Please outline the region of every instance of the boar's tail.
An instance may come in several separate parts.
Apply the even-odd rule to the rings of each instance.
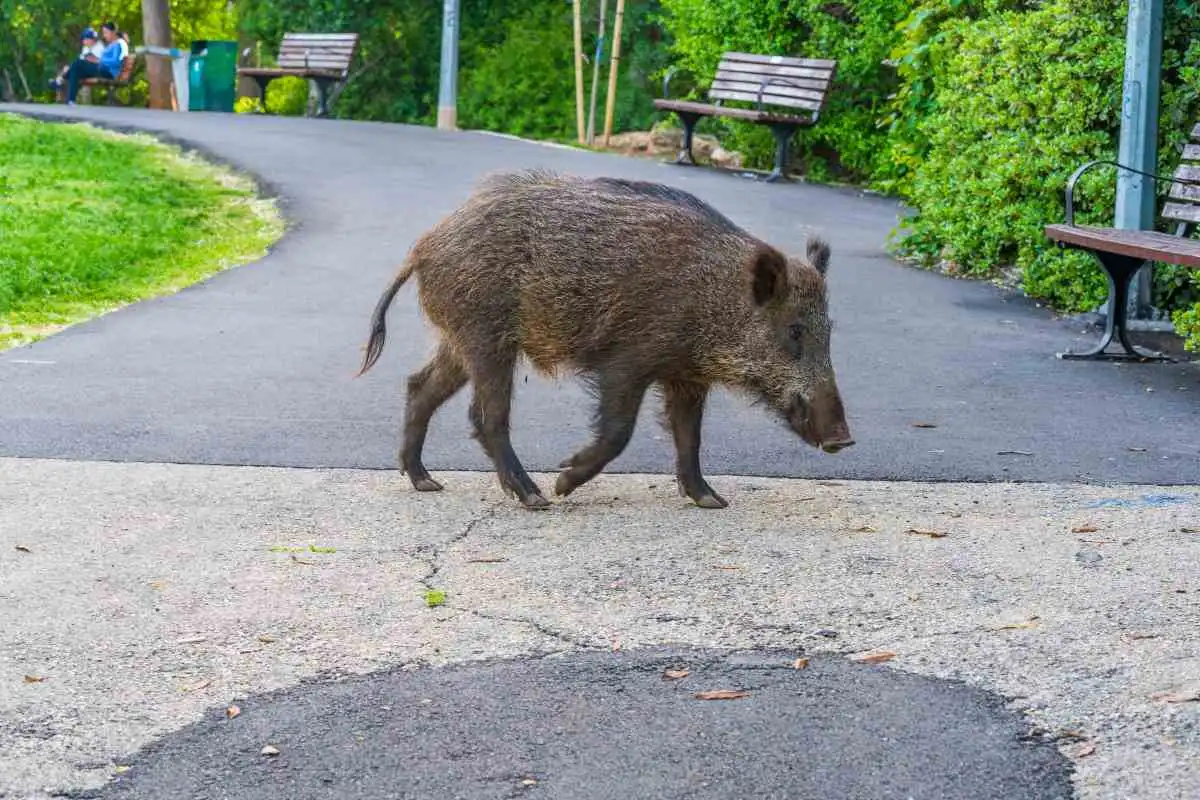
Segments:
[[[376,363],[383,350],[386,337],[386,313],[396,294],[412,275],[416,267],[415,263],[411,258],[400,271],[395,279],[382,294],[373,313],[371,323],[371,332],[365,350],[363,362],[359,372],[356,377],[363,375]]]

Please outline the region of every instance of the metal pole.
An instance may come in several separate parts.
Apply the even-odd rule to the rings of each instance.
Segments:
[[[577,120],[578,144],[584,144],[586,140],[584,89],[582,43],[581,0],[574,0],[573,7],[575,74]]]
[[[591,89],[590,106],[587,124],[586,139],[589,146],[594,145],[595,117],[597,98],[597,90],[600,72],[600,65],[603,53],[606,15],[606,0],[600,0],[598,20],[598,32],[594,56],[593,71]]]
[[[442,43],[440,65],[440,81],[437,122],[438,129],[453,130],[457,128],[457,87],[459,24],[459,0],[444,0],[444,10]]]
[[[1163,0],[1129,0],[1122,116],[1118,159],[1121,163],[1146,172],[1156,172],[1163,29]],[[1156,187],[1154,180],[1118,170],[1115,228],[1149,231],[1155,225]],[[1152,268],[1148,265],[1140,271],[1130,294],[1129,313],[1131,318],[1144,318],[1150,309],[1152,298]]]

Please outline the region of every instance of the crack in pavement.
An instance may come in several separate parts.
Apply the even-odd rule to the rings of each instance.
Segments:
[[[432,553],[427,558],[420,555],[420,547],[414,557],[425,562],[428,568],[428,572],[417,580],[426,590],[433,590],[432,580],[441,572],[443,566],[441,560],[445,552],[464,541],[479,524],[493,518],[504,503],[502,500],[493,503],[482,513],[470,519],[458,533],[446,540],[444,544],[431,546]]]

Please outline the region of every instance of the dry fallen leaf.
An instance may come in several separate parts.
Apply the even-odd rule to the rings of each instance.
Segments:
[[[15,548],[17,551],[27,553],[32,553],[32,551],[29,547],[22,545],[16,545]]]
[[[37,683],[42,683],[47,679],[43,676],[37,676],[26,674],[24,677],[24,683],[30,684]]]
[[[268,744],[263,747],[260,751],[260,754],[266,756],[276,756],[280,754],[280,750],[273,746]]]
[[[149,581],[149,585],[152,589],[159,590],[164,589],[167,585],[165,581],[159,580]]]
[[[539,782],[535,779],[531,778],[526,778],[521,781],[521,786],[534,786]]]
[[[1147,448],[1143,447],[1128,447],[1127,449],[1132,452],[1147,452]]]
[[[1092,741],[1084,741],[1066,749],[1067,756],[1078,759],[1086,757],[1095,753],[1096,749],[1096,743]]]
[[[713,569],[734,571],[735,570],[740,570],[743,568],[739,565],[725,564],[713,564]]]
[[[317,563],[310,560],[302,559],[293,554],[290,559],[295,563],[301,565],[314,565]]]
[[[176,644],[198,644],[207,641],[207,636],[194,636],[192,637],[187,637],[176,640]]]
[[[944,538],[948,536],[948,534],[944,532],[929,530],[910,528],[905,532],[909,534],[927,536],[931,538]]]
[[[665,680],[679,680],[687,677],[691,672],[685,668],[669,668],[664,671],[662,678]]]
[[[1095,533],[1099,530],[1095,525],[1089,524],[1071,528],[1071,532],[1077,534]]]
[[[860,663],[874,664],[883,663],[891,660],[896,657],[897,653],[890,651],[878,651],[880,652],[870,653],[864,655],[852,656],[851,660]]]
[[[935,423],[923,422],[911,422],[912,427],[917,428],[928,429],[937,428],[937,425]]]
[[[507,562],[509,560],[505,557],[491,556],[484,556],[486,557],[481,557],[469,559],[466,563],[477,563],[482,564]]]
[[[1150,696],[1152,700],[1163,703],[1174,704],[1200,701],[1200,685],[1176,690],[1158,692]]]
[[[996,453],[999,455],[1006,455],[1029,456],[1035,455],[1031,451],[1015,450],[1003,450]]]
[[[794,660],[793,665],[794,670],[803,670],[809,666],[809,659],[805,657],[799,657]]]
[[[870,525],[864,525],[856,529],[852,532],[859,533],[872,533],[877,532],[876,528]]]
[[[235,705],[231,705],[226,708],[225,714],[227,719],[231,719],[235,718],[241,714],[241,710],[239,706]]]
[[[1186,527],[1181,527],[1179,532],[1191,534],[1196,533],[1200,533],[1200,528]]]
[[[1132,640],[1142,640],[1159,638],[1161,634],[1157,632],[1139,632],[1135,631],[1127,634],[1127,637]]]
[[[1024,621],[1017,623],[1013,623],[1002,625],[994,629],[998,631],[1007,630],[1028,629],[1037,627],[1040,623],[1040,617],[1035,615],[1030,617]]]
[[[205,680],[191,686],[185,687],[181,690],[185,693],[189,693],[202,690],[211,686],[212,682],[211,680]]]
[[[273,643],[277,641],[275,637],[268,634],[262,634],[256,637],[258,641],[267,644]]]
[[[127,765],[116,765],[114,768],[114,773],[119,775],[127,772],[132,768]]]
[[[739,690],[712,690],[699,692],[694,695],[695,699],[704,700],[733,700],[745,698],[750,696],[750,692]]]

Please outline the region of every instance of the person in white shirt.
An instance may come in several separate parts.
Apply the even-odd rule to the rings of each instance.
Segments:
[[[105,49],[105,45],[100,41],[95,29],[89,26],[81,34],[81,48],[78,58],[94,62],[98,62]],[[50,81],[51,88],[58,92],[64,88],[67,75],[70,65],[63,67],[58,75]]]

